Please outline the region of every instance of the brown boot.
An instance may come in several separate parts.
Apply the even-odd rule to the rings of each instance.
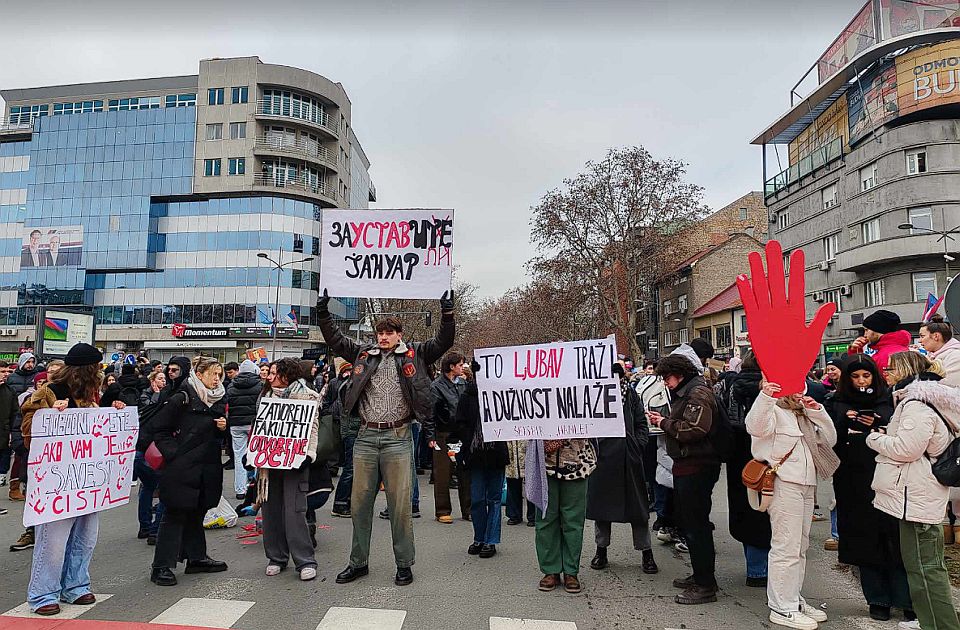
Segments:
[[[564,575],[564,588],[567,593],[576,594],[582,592],[582,586],[578,579],[578,577],[574,575]]]
[[[13,480],[11,483],[9,493],[9,499],[12,501],[25,501],[25,496],[20,488],[20,484],[19,480]]]
[[[717,601],[717,586],[707,586],[695,585],[686,589],[680,594],[676,596],[675,600],[678,604],[691,605],[698,605]]]
[[[547,574],[540,580],[538,588],[540,591],[547,592],[555,590],[560,584],[560,574]]]

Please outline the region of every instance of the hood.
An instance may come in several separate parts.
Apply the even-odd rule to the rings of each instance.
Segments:
[[[932,360],[939,358],[944,354],[947,354],[953,351],[960,350],[960,339],[952,338],[943,345],[940,349],[935,352],[928,353],[928,357]]]
[[[255,374],[259,376],[259,369],[257,365],[251,359],[245,359],[241,364],[239,370],[239,374]]]
[[[33,359],[35,360],[35,355],[31,352],[24,352],[19,355],[18,360],[18,370],[22,370],[24,365],[28,360]],[[27,372],[21,372],[24,373],[29,373]]]
[[[953,421],[960,416],[960,389],[945,384],[941,381],[916,379],[901,390],[897,391],[894,395],[898,403],[907,400],[918,400],[933,405],[945,416]]]
[[[237,374],[231,382],[231,387],[235,389],[259,389],[263,387],[263,382],[259,376],[259,369],[255,372],[241,372]]]
[[[689,359],[693,365],[697,368],[700,374],[703,374],[704,370],[703,363],[692,347],[684,343],[669,354],[674,355],[681,355]]]
[[[192,368],[191,361],[186,357],[182,356],[172,357],[169,362],[178,365],[181,370],[180,376],[176,379],[167,378],[168,386],[171,390],[177,390],[186,380]]]
[[[121,375],[117,382],[121,388],[132,387],[139,388],[140,382],[140,377],[134,374],[125,374]]]
[[[898,330],[893,332],[882,335],[876,343],[870,345],[874,349],[878,349],[882,347],[888,348],[901,347],[904,351],[908,350],[912,340],[911,335],[907,330]]]

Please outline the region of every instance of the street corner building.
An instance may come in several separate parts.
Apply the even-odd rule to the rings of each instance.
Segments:
[[[782,243],[785,264],[793,250],[805,250],[807,318],[823,303],[836,302],[838,311],[826,329],[820,361],[845,353],[866,316],[881,307],[898,314],[906,329],[916,336],[928,295],[942,296],[950,277],[960,271],[960,234],[948,234],[960,225],[960,124],[960,2],[909,3],[868,0],[832,43],[824,42],[825,51],[791,93],[792,107],[751,141],[763,147],[764,199],[769,211],[769,237]],[[786,93],[793,81],[782,83]]]
[[[323,208],[367,208],[377,195],[368,172],[370,164],[353,130],[350,101],[342,85],[305,69],[262,63],[258,57],[200,60],[199,74],[19,89],[0,89],[5,105],[0,137],[0,356],[34,344],[38,314],[43,306],[71,307],[92,312],[97,326],[96,341],[108,354],[146,350],[157,359],[199,350],[223,360],[236,359],[271,337],[271,323],[279,321],[277,355],[298,355],[320,342],[314,307],[318,293],[321,214]],[[274,313],[278,272],[256,257],[260,251],[276,257],[282,249],[284,262],[313,256],[313,261],[287,266],[279,274],[279,308]],[[343,321],[357,320],[357,299],[332,300],[329,310]]]

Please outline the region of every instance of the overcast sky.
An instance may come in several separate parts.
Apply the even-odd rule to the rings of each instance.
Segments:
[[[371,162],[380,207],[454,207],[457,212],[456,260],[463,278],[478,285],[483,295],[494,296],[526,280],[523,265],[534,253],[529,244],[529,210],[542,195],[614,146],[643,145],[656,157],[673,157],[689,162],[688,180],[704,187],[706,204],[716,209],[761,185],[761,152],[748,141],[789,107],[789,90],[855,15],[861,0],[612,1],[607,0],[462,2],[389,2],[222,2],[171,0],[147,3],[95,0],[73,3],[36,0],[15,6],[16,18],[0,37],[0,87],[7,88],[197,73],[200,58],[257,55],[265,62],[302,67],[342,83],[353,103],[353,126]]]

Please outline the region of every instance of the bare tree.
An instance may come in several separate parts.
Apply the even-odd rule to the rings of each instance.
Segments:
[[[636,338],[637,311],[634,305],[642,287],[649,285],[676,261],[671,241],[677,233],[705,214],[701,187],[685,182],[686,164],[673,159],[656,160],[642,147],[610,149],[603,161],[586,163],[585,170],[573,178],[564,180],[563,186],[547,193],[533,210],[531,239],[542,253],[530,261],[529,267],[535,277],[562,278],[571,283],[570,290],[577,291],[587,314],[592,313],[596,323],[618,336],[620,349],[638,358],[641,353]]]

